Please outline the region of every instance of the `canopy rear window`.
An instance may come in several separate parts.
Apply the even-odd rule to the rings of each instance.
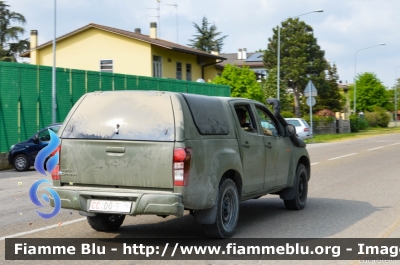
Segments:
[[[131,140],[162,141],[174,141],[175,130],[173,110],[170,96],[162,93],[155,93],[128,91],[115,91],[111,92],[90,93],[86,96],[68,121],[61,136],[62,138],[83,139]]]
[[[224,109],[219,99],[213,97],[190,94],[182,94],[187,102],[192,116],[196,127],[199,133],[203,135],[225,135],[229,134],[229,127]]]

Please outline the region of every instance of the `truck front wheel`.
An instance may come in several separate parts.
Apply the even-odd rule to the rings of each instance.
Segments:
[[[208,237],[219,238],[227,238],[232,236],[236,227],[238,221],[239,211],[239,201],[237,188],[234,182],[230,179],[223,179],[220,184],[218,196],[216,201],[217,205],[217,214],[216,219],[214,223],[209,225],[203,225],[203,230]]]
[[[125,215],[109,214],[101,214],[99,213],[95,216],[88,216],[87,219],[89,224],[94,230],[101,231],[115,231],[119,229],[119,228],[122,224],[125,218]]]
[[[307,199],[308,187],[308,174],[306,169],[304,165],[303,164],[299,164],[297,168],[293,186],[294,192],[294,198],[290,200],[284,200],[285,207],[290,210],[300,210],[304,208],[306,204]]]

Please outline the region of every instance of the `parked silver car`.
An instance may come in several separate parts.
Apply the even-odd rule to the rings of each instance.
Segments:
[[[296,133],[300,139],[304,140],[307,139],[312,138],[312,136],[309,124],[303,119],[299,118],[285,118],[288,124],[291,124],[295,126],[296,128]]]

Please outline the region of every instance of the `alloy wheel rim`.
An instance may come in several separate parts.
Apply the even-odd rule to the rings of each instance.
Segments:
[[[22,169],[25,168],[26,164],[26,160],[22,157],[20,157],[16,159],[16,165],[18,169]]]

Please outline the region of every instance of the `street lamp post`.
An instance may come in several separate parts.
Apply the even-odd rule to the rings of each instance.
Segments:
[[[280,25],[278,25],[278,42],[277,59],[277,95],[278,101],[280,98]],[[281,23],[286,20],[291,18],[295,18],[312,13],[321,12],[323,12],[322,8],[318,10],[315,10],[311,12],[309,12],[292,17],[290,17],[280,22]]]
[[[356,79],[357,71],[356,73],[357,58],[357,54],[359,51],[375,47],[383,45],[385,45],[385,43],[379,43],[379,44],[371,46],[357,50],[355,54],[355,67],[354,84],[354,112],[355,116],[357,114],[356,109]]]
[[[56,0],[54,0],[54,29],[53,48],[53,59],[52,78],[52,123],[56,123]]]

